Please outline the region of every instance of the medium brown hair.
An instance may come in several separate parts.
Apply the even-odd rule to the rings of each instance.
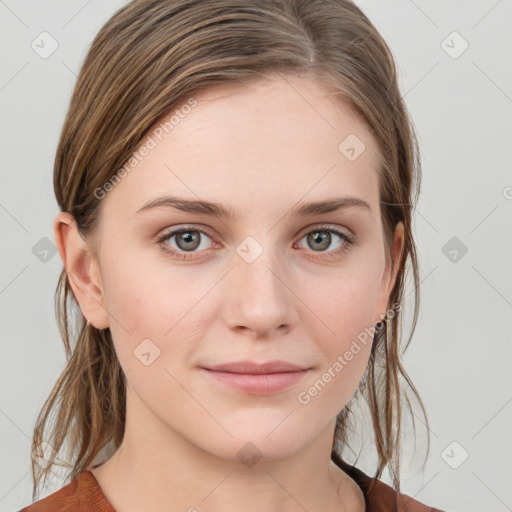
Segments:
[[[402,316],[400,309],[377,325],[369,361],[355,396],[363,396],[371,413],[378,462],[375,478],[388,466],[395,489],[400,490],[399,471],[402,400],[413,413],[403,385],[419,402],[426,421],[425,409],[400,360],[416,326],[419,306],[418,265],[412,229],[412,214],[420,187],[420,161],[417,141],[398,84],[394,60],[386,43],[364,13],[350,0],[134,0],[116,12],[97,34],[82,64],[57,148],[54,171],[54,191],[60,209],[73,215],[84,239],[92,240],[97,230],[101,201],[94,195],[125,163],[156,121],[194,95],[215,86],[250,83],[274,75],[305,75],[332,88],[340,98],[347,99],[369,128],[378,145],[382,163],[379,173],[380,200],[386,256],[389,260],[395,226],[403,221],[405,238],[396,281],[387,304],[402,306],[408,264],[414,281],[414,307],[411,333],[404,347],[399,343]],[[59,454],[67,442],[69,478],[73,479],[109,449],[114,450],[122,443],[125,424],[125,378],[117,358],[109,329],[97,329],[85,323],[73,294],[67,274],[63,268],[55,294],[56,314],[68,362],[37,418],[32,445],[33,454],[40,453],[43,441]],[[337,416],[332,455],[337,457],[349,443],[350,403]],[[32,458],[33,500],[42,475],[45,479],[56,462],[52,459],[42,467]],[[54,422],[50,423],[51,412],[57,414]]]

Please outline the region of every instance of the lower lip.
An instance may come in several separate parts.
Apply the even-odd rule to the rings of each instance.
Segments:
[[[260,374],[244,374],[228,372],[215,371],[203,369],[206,372],[213,378],[226,385],[248,393],[262,395],[275,393],[297,384],[306,374],[308,370],[288,372]]]

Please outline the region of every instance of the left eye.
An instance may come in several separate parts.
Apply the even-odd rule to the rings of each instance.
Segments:
[[[305,234],[300,240],[306,239],[307,249],[312,249],[316,252],[322,252],[337,253],[348,248],[353,242],[352,237],[333,228],[317,228]],[[327,250],[333,241],[333,233],[340,241],[337,246],[331,250]]]

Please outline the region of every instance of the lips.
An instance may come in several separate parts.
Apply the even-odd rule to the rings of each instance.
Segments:
[[[263,363],[257,363],[249,361],[241,361],[217,365],[207,368],[201,368],[206,375],[227,386],[249,394],[261,395],[274,394],[298,383],[307,373],[310,368],[282,361],[274,361]]]
[[[238,362],[235,362],[218,365],[206,368],[213,371],[234,373],[247,374],[264,374],[275,373],[292,372],[306,370],[308,367],[301,366],[283,361],[272,361],[264,363],[258,363],[250,361],[242,361]]]

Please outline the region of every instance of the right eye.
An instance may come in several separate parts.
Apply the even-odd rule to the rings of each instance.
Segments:
[[[181,228],[168,231],[158,237],[157,241],[165,252],[182,259],[189,259],[193,256],[188,255],[199,251],[195,249],[206,249],[209,247],[205,247],[205,238],[212,240],[205,231],[196,228],[188,227],[181,227]],[[166,243],[167,241],[172,239],[175,238],[174,245]]]

